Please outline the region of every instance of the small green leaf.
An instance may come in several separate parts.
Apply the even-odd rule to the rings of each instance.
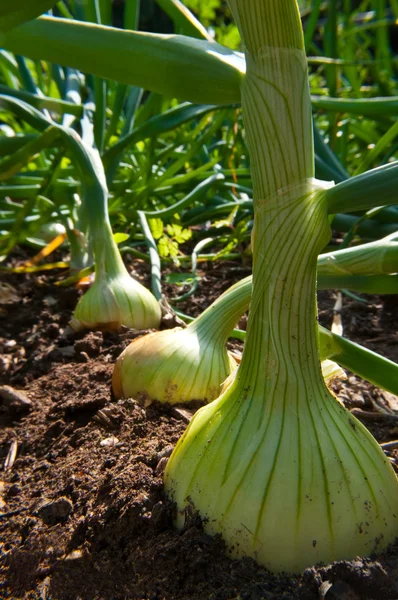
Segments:
[[[168,235],[172,238],[179,244],[184,242],[191,238],[192,232],[187,229],[183,229],[183,227],[177,223],[172,224],[168,224],[166,228]]]
[[[116,243],[118,245],[128,240],[129,239],[129,235],[125,233],[118,232],[118,233],[113,234],[113,238]]]
[[[190,285],[196,281],[200,281],[201,278],[198,276],[193,276],[192,273],[170,273],[165,277],[165,281],[168,283],[182,286],[183,285]]]
[[[155,240],[159,240],[163,235],[163,230],[164,228],[162,220],[159,218],[149,218],[148,221],[152,234]]]
[[[166,236],[162,236],[158,241],[158,249],[160,257],[166,257],[170,256],[171,258],[178,256],[178,244]]]
[[[191,230],[187,229],[181,229],[181,231],[178,235],[178,237],[176,234],[175,238],[178,243],[182,243],[188,240],[192,237],[192,233]]]

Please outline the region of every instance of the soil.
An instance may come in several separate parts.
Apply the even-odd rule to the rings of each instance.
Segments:
[[[137,399],[114,400],[111,395],[110,382],[114,361],[138,332],[74,334],[67,326],[79,292],[53,286],[56,276],[52,275],[14,275],[2,280],[13,286],[0,307],[1,345],[0,371],[4,387],[0,389],[0,532],[0,598],[55,600],[235,600],[398,599],[398,543],[382,555],[308,569],[301,577],[272,575],[250,559],[232,560],[227,557],[222,539],[205,536],[200,520],[193,515],[182,532],[173,530],[173,508],[164,496],[162,484],[163,466],[195,410],[191,407],[143,406]],[[344,296],[341,314],[346,336],[398,362],[398,317],[392,297],[362,297],[366,303]],[[344,403],[367,425],[381,444],[398,438],[398,399],[349,374],[348,380],[333,384]],[[238,264],[201,264],[202,280],[197,293],[179,308],[195,316],[232,283],[250,272]],[[320,293],[320,322],[330,327],[337,294],[324,292]],[[148,283],[148,266],[135,262],[136,276]],[[394,464],[397,460],[397,449],[385,449]],[[175,295],[175,288],[164,286],[169,297]]]

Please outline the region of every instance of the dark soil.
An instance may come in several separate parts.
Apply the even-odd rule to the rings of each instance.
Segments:
[[[301,577],[273,576],[250,559],[233,561],[225,555],[223,541],[205,536],[199,519],[192,517],[183,532],[176,532],[172,525],[173,508],[163,495],[162,478],[164,464],[194,411],[153,404],[146,409],[134,398],[115,402],[111,397],[110,380],[115,359],[137,332],[73,334],[67,326],[78,292],[54,287],[49,276],[9,276],[6,281],[14,286],[13,297],[0,307],[2,384],[13,387],[0,390],[0,459],[3,466],[0,477],[0,543],[1,551],[0,598],[56,600],[231,600],[290,599],[313,600],[398,599],[398,544],[384,555],[309,569]],[[386,297],[363,303],[344,298],[342,314],[345,335],[398,362],[398,319],[393,299]],[[398,439],[398,399],[352,376],[334,386],[340,397],[371,430],[380,443]],[[198,294],[180,308],[195,316],[236,280],[248,273],[237,264],[206,266]],[[320,296],[320,321],[329,327],[333,318],[334,294],[323,292]],[[136,266],[147,277],[145,265]],[[395,450],[390,450],[390,460],[395,461]],[[176,291],[166,287],[165,292],[173,295]]]

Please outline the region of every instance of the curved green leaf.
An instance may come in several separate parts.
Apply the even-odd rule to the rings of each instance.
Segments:
[[[42,17],[23,25],[4,35],[0,35],[0,46],[33,59],[42,59],[66,66],[72,67],[91,74],[144,88],[171,97],[186,99],[194,102],[219,104],[240,102],[240,85],[245,69],[245,62],[242,55],[216,43],[173,34],[166,35],[120,30],[95,24],[50,17]]]
[[[0,33],[4,33],[25,22],[33,19],[39,16],[51,8],[56,2],[56,0],[3,0],[0,4]]]

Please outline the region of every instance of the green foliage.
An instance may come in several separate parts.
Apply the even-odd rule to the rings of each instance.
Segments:
[[[209,26],[216,18],[217,10],[220,9],[223,3],[222,0],[184,0],[184,4],[196,14],[201,22],[207,26]]]
[[[166,275],[165,280],[167,283],[180,286],[191,285],[196,281],[200,281],[200,277],[194,276],[190,273],[184,273],[174,272]]]
[[[216,28],[216,38],[219,43],[227,47],[234,49],[239,49],[241,44],[241,39],[238,28],[232,23],[223,25]]]
[[[231,14],[226,2],[222,0],[184,0],[184,4],[195,13],[198,18],[206,27],[210,27],[217,42],[231,49],[239,49],[241,42],[239,31],[232,19]]]
[[[0,51],[0,92],[21,98],[59,123],[66,120],[87,136],[89,119],[98,105],[98,118],[94,119],[95,139],[104,144],[102,156],[108,179],[110,219],[115,232],[130,236],[130,244],[138,243],[137,209],[152,213],[163,210],[159,249],[163,260],[181,254],[182,232],[190,231],[194,244],[209,234],[217,237],[218,260],[238,249],[241,256],[249,246],[253,213],[251,203],[252,185],[244,139],[244,127],[238,107],[220,111],[215,107],[180,104],[175,100],[109,80],[106,87],[95,85],[91,76],[41,60],[17,60],[11,51]],[[387,89],[379,65],[397,72],[385,33],[395,15],[395,4],[388,5],[384,19],[376,2],[364,0],[357,11],[347,2],[337,14],[337,37],[332,44],[337,48],[337,58],[331,58],[324,42],[325,27],[329,18],[328,5],[318,1],[301,3],[304,26],[311,34],[308,43],[311,91],[316,98],[314,114],[322,142],[331,154],[322,155],[322,147],[316,146],[317,177],[338,181],[367,169],[389,163],[398,158],[396,139],[395,113],[377,108],[370,114],[368,108],[373,97],[388,94],[398,95],[396,77],[390,77]],[[39,152],[26,161],[13,175],[4,169],[0,196],[2,221],[0,226],[8,251],[23,240],[36,238],[43,220],[64,223],[67,219],[76,228],[81,227],[76,194],[80,191],[79,175],[67,152],[61,152],[60,162],[50,187],[46,188],[58,149],[39,147]],[[225,1],[185,0],[184,5],[195,13],[217,41],[232,48],[239,47],[240,39]],[[0,157],[18,156],[19,140],[30,141],[37,135],[36,128],[3,109],[0,134]],[[356,221],[356,230],[347,239],[360,241],[361,231],[372,232],[371,236],[386,235],[398,220],[394,213],[382,212],[370,216],[357,215],[337,220],[339,227],[349,228]],[[86,42],[84,53],[76,37],[66,36],[64,41],[72,44],[74,59],[86,58],[93,49],[91,65],[102,69],[109,65],[109,76],[116,77],[141,61],[130,61],[127,67],[123,60],[98,61],[98,52],[108,40],[102,29],[97,48]],[[55,37],[54,45],[59,49],[58,22],[40,22],[22,26],[18,39],[21,44],[27,31],[43,34],[34,46],[39,52]],[[206,63],[200,63],[207,43],[197,40],[197,67],[189,66],[189,74],[193,74],[198,88],[212,94]],[[322,104],[322,100],[330,100],[330,68],[334,69],[337,99],[347,100],[345,110]],[[143,82],[128,70],[131,83],[154,83],[159,73],[159,62],[165,55],[162,42],[161,54],[153,45],[155,72]],[[224,176],[224,181],[190,200],[190,193],[216,173]],[[239,98],[239,78],[231,79],[231,71],[224,71],[225,62],[217,60],[217,67]],[[74,18],[88,19],[89,15],[78,11],[79,3],[67,3]],[[179,223],[171,217],[170,207],[182,200]],[[185,79],[178,70],[179,50],[173,76],[177,86]],[[219,86],[219,100],[226,99],[227,88],[222,82]],[[363,113],[353,106],[352,100],[363,102]],[[71,23],[83,33],[84,21]],[[12,190],[12,204],[8,199],[10,185]],[[10,131],[16,133],[15,139],[8,137]],[[95,101],[86,106],[86,98]],[[62,47],[62,59],[67,55]]]
[[[118,232],[113,235],[113,237],[114,241],[119,245],[122,243],[126,242],[129,238],[129,235],[125,233],[119,232]]]
[[[172,223],[168,223],[165,227],[163,221],[159,218],[155,218],[147,219],[154,239],[156,240],[160,257],[164,258],[168,257],[175,258],[180,254],[179,245],[191,239],[192,235],[192,231],[184,228],[180,223],[179,215],[174,215]]]

